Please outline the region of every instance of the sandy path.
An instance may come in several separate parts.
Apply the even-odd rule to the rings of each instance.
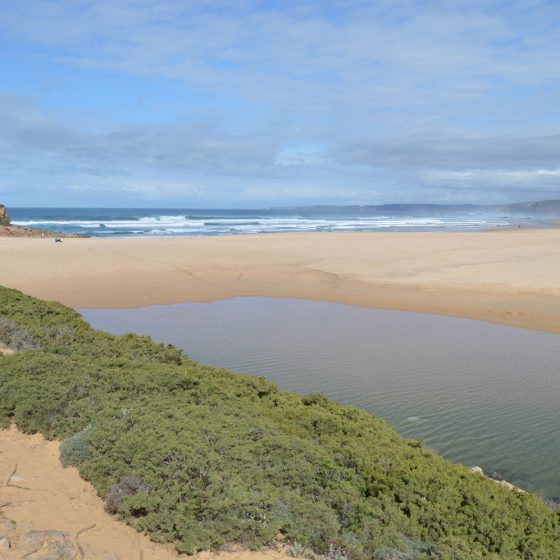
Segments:
[[[40,546],[40,539],[31,539],[24,537],[31,531],[62,531],[68,534],[67,539],[69,549],[80,559],[81,555],[76,543],[80,544],[86,560],[174,560],[188,557],[178,555],[171,546],[152,543],[146,536],[140,534],[104,511],[103,503],[91,485],[80,478],[76,469],[72,468],[63,469],[58,458],[58,443],[46,441],[39,435],[25,435],[14,429],[0,430],[0,507],[0,539],[6,536],[12,545],[9,550],[0,546],[0,557],[7,560],[18,559]],[[256,553],[244,551],[215,554],[204,553],[193,557],[200,560],[278,560],[289,557],[278,552],[267,550]],[[29,560],[42,558],[49,548],[46,542],[38,553],[28,556]],[[81,533],[76,541],[78,531],[92,527]],[[11,476],[16,465],[18,470]]]
[[[401,309],[462,316],[527,327],[560,332],[560,229],[517,230],[462,233],[436,232],[408,233],[302,233],[211,237],[136,239],[67,239],[56,245],[49,239],[0,238],[0,283],[39,297],[57,300],[74,307],[129,307],[190,301],[205,301],[241,295],[306,298],[376,307]]]

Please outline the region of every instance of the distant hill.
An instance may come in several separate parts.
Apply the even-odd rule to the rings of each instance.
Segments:
[[[319,205],[271,208],[272,210],[287,211],[285,210],[296,211],[300,210],[308,213],[327,214],[343,214],[348,213],[370,215],[398,214],[417,215],[431,215],[472,212],[482,212],[560,217],[560,200],[546,200],[540,201],[523,202],[501,205],[452,204],[406,204],[354,205]]]
[[[505,212],[531,214],[551,216],[555,217],[560,216],[560,200],[544,200],[546,201],[524,202],[507,205],[503,207]]]

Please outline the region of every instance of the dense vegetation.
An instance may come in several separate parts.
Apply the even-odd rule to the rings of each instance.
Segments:
[[[560,556],[560,528],[558,514],[549,510],[538,497],[509,490],[458,465],[450,464],[415,441],[403,439],[386,422],[353,407],[343,406],[318,395],[303,397],[278,390],[272,383],[260,378],[195,364],[177,350],[135,335],[115,336],[91,329],[77,313],[58,304],[39,301],[12,290],[0,288],[0,341],[20,351],[0,358],[0,426],[13,423],[26,432],[42,432],[46,437],[66,440],[61,449],[63,464],[77,464],[83,477],[92,482],[110,510],[157,541],[175,541],[178,551],[191,552],[236,542],[255,548],[275,541],[280,534],[297,550],[307,549],[330,558],[418,560],[514,559],[557,560]]]

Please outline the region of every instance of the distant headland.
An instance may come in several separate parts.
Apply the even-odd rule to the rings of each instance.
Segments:
[[[326,212],[339,213],[351,212],[369,215],[392,213],[405,213],[413,215],[432,215],[471,212],[484,212],[508,214],[514,214],[533,215],[541,217],[560,217],[560,200],[554,198],[553,200],[531,201],[497,205],[469,204],[455,204],[405,203],[370,205],[323,205],[276,207],[272,209],[277,210],[294,210],[305,209],[306,212],[313,212],[322,213]]]

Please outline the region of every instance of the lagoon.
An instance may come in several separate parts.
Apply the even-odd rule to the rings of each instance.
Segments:
[[[266,377],[285,389],[304,394],[320,392],[336,400],[362,408],[387,420],[404,436],[419,439],[451,461],[480,466],[495,477],[502,477],[525,489],[555,500],[560,499],[560,335],[464,319],[409,312],[381,310],[314,301],[253,297],[240,297],[206,303],[190,303],[117,310],[77,309],[93,326],[116,334],[134,332],[152,336],[156,341],[176,344],[197,361]]]

